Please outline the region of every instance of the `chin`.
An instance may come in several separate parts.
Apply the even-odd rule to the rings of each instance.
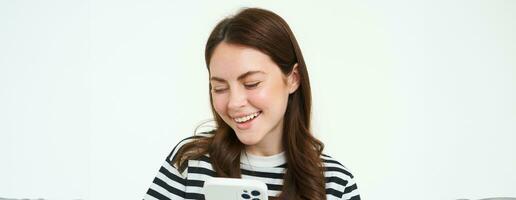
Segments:
[[[259,137],[252,137],[255,135],[249,136],[250,135],[245,135],[245,136],[240,133],[236,133],[237,137],[241,143],[242,143],[247,146],[255,145],[259,143],[261,140],[261,138]]]

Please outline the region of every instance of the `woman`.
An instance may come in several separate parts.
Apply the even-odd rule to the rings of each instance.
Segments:
[[[210,101],[217,126],[215,130],[184,139],[173,150],[164,163],[146,194],[145,199],[204,199],[202,188],[204,181],[211,177],[229,177],[260,180],[267,183],[270,199],[303,199],[312,200],[335,199],[360,199],[352,174],[341,164],[323,153],[323,144],[312,135],[310,130],[311,94],[308,74],[301,51],[293,34],[286,22],[279,16],[269,11],[250,7],[241,11],[234,16],[223,20],[215,27],[208,39],[205,51],[205,57],[210,79]]]

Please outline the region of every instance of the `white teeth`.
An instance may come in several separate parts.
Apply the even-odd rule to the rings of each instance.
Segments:
[[[239,118],[234,118],[235,121],[239,123],[245,122],[249,120],[254,118],[259,115],[260,112],[255,112],[257,113],[250,114],[250,115]]]

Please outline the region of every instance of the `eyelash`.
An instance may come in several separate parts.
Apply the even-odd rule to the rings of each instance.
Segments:
[[[250,89],[254,88],[258,86],[258,84],[262,83],[260,82],[255,82],[257,83],[249,84],[244,84],[245,87],[249,89]]]
[[[221,93],[225,91],[227,89],[213,89],[213,92],[219,94],[217,93]]]
[[[249,84],[244,84],[244,86],[248,89],[253,89],[257,87],[261,82],[255,82],[257,83]],[[221,93],[227,90],[226,88],[224,89],[213,89],[213,92],[219,94],[217,93]]]

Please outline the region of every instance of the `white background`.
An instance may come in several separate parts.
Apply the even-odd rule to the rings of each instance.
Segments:
[[[312,82],[314,106],[313,132],[326,143],[326,152],[339,160],[355,173],[363,199],[474,199],[497,196],[516,196],[516,1],[331,1],[315,3],[306,1],[261,1],[257,3],[234,1],[67,1],[28,1],[2,0],[0,8],[0,197],[62,199],[141,199],[168,153],[180,139],[192,135],[195,127],[211,116],[209,108],[207,72],[204,62],[204,45],[210,31],[219,20],[245,6],[257,6],[273,10],[285,18],[293,30],[303,51]]]

